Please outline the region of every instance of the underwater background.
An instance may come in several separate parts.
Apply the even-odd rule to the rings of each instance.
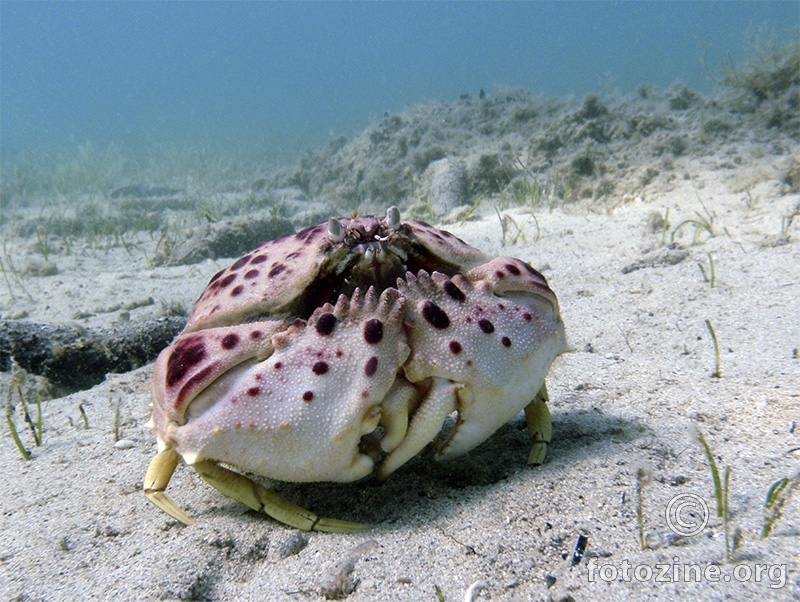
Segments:
[[[288,599],[425,600],[800,600],[797,540],[800,444],[800,134],[800,1],[726,2],[24,2],[0,0],[0,409],[0,600],[284,600]],[[520,415],[466,456],[441,466],[421,456],[383,483],[273,483],[276,492],[322,515],[376,526],[353,535],[297,535],[205,486],[185,467],[177,471],[169,492],[199,523],[185,531],[146,502],[142,483],[157,447],[151,420],[154,359],[183,330],[200,294],[228,266],[241,266],[257,246],[341,216],[385,216],[392,205],[406,222],[428,221],[491,257],[518,257],[544,276],[557,297],[572,352],[558,359],[547,379],[554,429],[546,463],[528,468],[530,440]],[[307,262],[284,271],[291,256],[270,252],[269,265],[240,271],[267,308],[285,290],[304,308],[279,313],[239,307],[240,284],[215,297],[232,334],[240,321],[293,322],[354,283],[339,282],[324,240],[312,246],[306,232]],[[685,491],[721,510],[693,538],[671,528],[669,510]],[[619,578],[616,566],[650,567],[668,557],[684,582],[663,583],[655,568],[647,577]],[[450,366],[457,346],[422,333],[433,361]],[[198,414],[249,365],[239,364],[203,392]],[[461,264],[444,234],[432,233],[444,265]],[[735,580],[688,578],[688,567],[712,567]],[[593,562],[614,570],[613,578],[592,579]],[[358,449],[378,450],[380,432],[373,432]],[[210,344],[211,358],[234,357]],[[475,357],[495,361],[489,346]]]
[[[128,158],[194,149],[223,156],[282,162],[295,157],[301,150],[357,132],[386,114],[401,111],[421,101],[454,101],[462,94],[519,86],[536,94],[580,97],[595,91],[628,93],[647,83],[663,89],[679,80],[703,94],[714,89],[713,73],[726,61],[741,62],[749,41],[766,31],[783,41],[797,40],[800,9],[798,1],[740,2],[475,2],[426,3],[188,2],[4,2],[0,3],[0,158],[5,172],[22,158],[57,161],[110,148]]]

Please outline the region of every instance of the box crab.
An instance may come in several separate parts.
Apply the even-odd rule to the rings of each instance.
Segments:
[[[551,432],[545,377],[553,360],[567,348],[557,300],[542,275],[520,259],[504,257],[491,258],[447,232],[418,221],[402,221],[398,209],[392,206],[384,219],[372,216],[336,219],[263,244],[214,276],[191,312],[186,329],[160,355],[155,366],[152,389],[154,427],[159,449],[147,472],[143,488],[148,499],[171,516],[187,525],[195,522],[163,493],[181,457],[217,490],[288,525],[306,530],[344,532],[363,528],[361,524],[321,517],[284,499],[242,474],[248,472],[283,481],[354,481],[369,475],[380,461],[378,476],[383,479],[438,439],[445,419],[455,411],[458,418],[448,437],[437,445],[433,456],[442,461],[472,450],[524,408],[532,447],[528,463],[542,463]]]

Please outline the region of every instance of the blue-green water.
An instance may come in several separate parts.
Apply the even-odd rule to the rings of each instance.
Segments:
[[[581,95],[600,90],[633,91],[644,82],[665,88],[678,79],[705,93],[714,86],[703,65],[704,53],[713,68],[730,56],[735,62],[744,58],[747,35],[766,29],[787,40],[797,39],[800,1],[733,2],[453,2],[449,3],[97,2],[4,2],[0,3],[0,148],[3,158],[49,148],[70,150],[89,143],[98,149],[110,144],[126,149],[145,149],[153,145],[199,145],[221,149],[249,149],[255,152],[289,153],[339,135],[350,135],[385,114],[425,100],[448,100],[498,86],[522,87],[546,95]]]

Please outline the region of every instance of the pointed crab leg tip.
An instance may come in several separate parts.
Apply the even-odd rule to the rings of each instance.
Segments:
[[[544,461],[546,455],[547,449],[547,442],[536,442],[532,447],[527,460],[527,465],[534,466],[540,466]]]
[[[195,524],[195,521],[176,505],[164,492],[181,458],[177,451],[172,448],[167,448],[152,458],[144,480],[143,488],[146,498],[157,507],[175,519],[188,526]]]
[[[371,525],[365,524],[326,518],[320,518],[311,530],[316,531],[330,533],[356,533],[371,528]]]
[[[148,492],[146,490],[145,494],[148,500],[171,517],[187,526],[195,525],[196,521],[189,516],[174,503],[170,498],[160,491]]]

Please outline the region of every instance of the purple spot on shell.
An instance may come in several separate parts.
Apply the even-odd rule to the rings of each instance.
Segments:
[[[250,259],[252,257],[249,255],[245,255],[245,256],[237,260],[229,269],[232,271],[236,271],[246,264]]]
[[[238,285],[232,289],[231,293],[230,293],[232,297],[235,297],[239,295],[244,291],[244,287],[242,285]]]
[[[535,276],[539,279],[544,280],[544,278],[542,274],[533,268],[528,264],[524,262],[521,262],[523,267],[531,274]]]
[[[369,344],[377,344],[382,340],[383,334],[383,324],[380,320],[372,318],[364,324],[364,339]]]
[[[311,391],[305,391],[302,396],[303,400],[306,402],[311,402],[314,398],[314,393]]]
[[[225,271],[224,269],[219,271],[210,279],[209,284],[214,283]]]
[[[337,319],[333,314],[329,313],[323,313],[319,318],[317,322],[315,327],[318,333],[322,336],[329,336],[333,331],[335,327]]]
[[[180,408],[183,404],[187,396],[194,390],[212,373],[219,368],[219,362],[215,362],[206,366],[190,377],[186,381],[179,391],[175,399],[175,408]]]
[[[312,226],[304,229],[298,232],[295,236],[297,238],[301,240],[302,240],[306,239],[317,226]]]
[[[329,366],[327,362],[322,361],[318,361],[313,365],[312,370],[316,375],[322,375],[326,374],[329,370]]]
[[[188,370],[202,361],[206,356],[206,352],[203,337],[192,337],[176,344],[170,357],[167,363],[167,387],[173,387],[178,381],[182,380]]]
[[[260,272],[258,272],[260,271],[255,269],[251,269],[244,274],[244,278],[247,279],[253,279],[258,277]]]
[[[449,348],[452,353],[457,355],[461,353],[462,349],[462,345],[457,341],[453,340],[449,342]]]
[[[283,272],[286,268],[286,265],[278,263],[272,267],[268,273],[268,276],[271,278],[276,276]]]
[[[445,329],[450,325],[450,320],[446,313],[435,303],[429,300],[424,302],[422,309],[422,314],[426,321],[435,328],[440,330]]]
[[[236,347],[240,340],[238,335],[232,333],[225,336],[222,340],[222,344],[223,348],[230,350]]]
[[[504,272],[500,271],[502,270],[498,270],[496,271],[495,272],[495,276],[499,279],[503,279],[505,276]]]
[[[267,260],[268,256],[264,254],[265,255],[257,255],[252,259],[250,263],[253,264],[258,264],[263,263]]]
[[[262,333],[260,332],[262,331],[257,330],[250,332],[250,338],[253,340],[259,339]]]
[[[511,345],[511,341],[509,337],[505,336],[503,336],[501,340],[502,344],[506,347],[510,347]]]
[[[505,267],[512,275],[519,276],[521,273],[519,269],[516,265],[510,263],[505,265]]]
[[[478,324],[482,331],[487,334],[490,334],[494,332],[495,328],[492,322],[487,319],[480,319]]]
[[[443,286],[443,290],[453,299],[459,302],[462,302],[466,300],[466,296],[460,288],[451,281],[447,280]]]
[[[365,365],[364,370],[366,377],[372,377],[376,373],[378,365],[379,359],[375,356],[371,356]]]
[[[224,288],[231,284],[236,278],[236,274],[230,274],[220,281],[219,282],[219,287]]]
[[[256,387],[252,387],[247,390],[247,394],[252,397],[253,397],[257,396],[260,392],[260,387],[254,386]]]
[[[531,321],[532,319],[532,315],[528,312],[524,312],[522,318],[527,321]]]

